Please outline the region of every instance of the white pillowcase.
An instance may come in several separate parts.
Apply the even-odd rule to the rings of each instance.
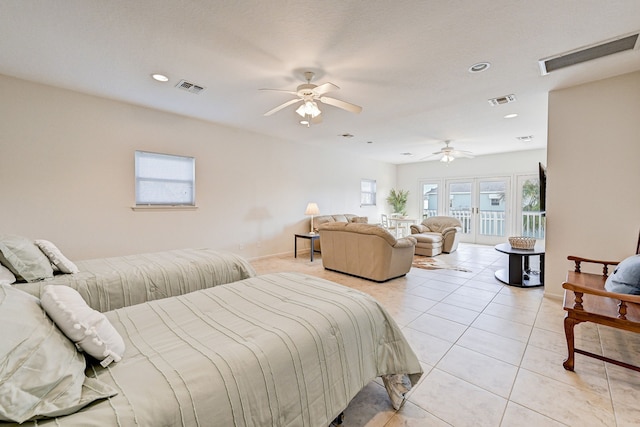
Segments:
[[[0,285],[4,284],[8,285],[12,284],[16,282],[16,278],[14,274],[7,268],[1,265],[0,266]]]
[[[75,343],[77,348],[100,360],[103,367],[108,366],[112,361],[119,362],[124,354],[125,346],[123,339],[103,314],[89,307],[79,293],[73,288],[63,285],[46,285],[43,289],[40,300],[43,308],[64,334]]]
[[[78,267],[74,263],[64,256],[58,248],[52,243],[49,241],[40,239],[33,241],[47,257],[53,265],[55,265],[61,272],[66,273],[78,273],[79,271]]]

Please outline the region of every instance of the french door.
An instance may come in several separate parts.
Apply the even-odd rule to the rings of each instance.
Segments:
[[[461,237],[461,241],[465,242],[483,244],[497,244],[505,241],[509,228],[508,224],[510,200],[510,177],[491,177],[486,178],[452,179],[446,180],[446,191],[445,195],[446,205],[446,214],[457,218],[461,221],[463,230]]]

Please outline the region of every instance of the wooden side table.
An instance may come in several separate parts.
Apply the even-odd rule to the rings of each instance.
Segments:
[[[294,239],[294,257],[297,258],[297,242],[298,238],[307,239],[310,241],[310,261],[313,262],[314,260],[314,244],[315,240],[319,239],[320,235],[316,233],[312,234],[308,233],[300,234],[296,233]]]

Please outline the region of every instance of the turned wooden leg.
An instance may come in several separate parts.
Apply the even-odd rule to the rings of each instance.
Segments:
[[[567,344],[568,354],[568,358],[564,361],[563,366],[566,370],[573,371],[574,369],[575,356],[574,335],[574,326],[581,322],[567,316],[564,320],[564,327]]]

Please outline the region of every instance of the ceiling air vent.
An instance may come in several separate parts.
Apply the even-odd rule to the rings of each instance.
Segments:
[[[620,37],[600,43],[595,45],[583,47],[573,51],[550,57],[539,60],[539,64],[542,75],[573,65],[621,52],[628,50],[632,50],[638,47],[639,32],[633,34]]]
[[[516,98],[514,94],[509,94],[511,95],[501,96],[503,97],[493,98],[488,100],[491,106],[496,106],[513,102],[517,101],[516,100]]]
[[[205,87],[197,85],[193,83],[191,83],[185,80],[181,80],[176,86],[178,88],[186,91],[191,93],[198,94],[204,90],[205,90]]]

